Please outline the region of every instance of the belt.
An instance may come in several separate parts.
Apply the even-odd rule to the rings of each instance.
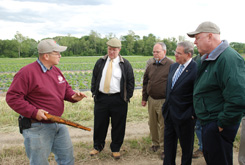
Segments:
[[[31,118],[31,123],[35,123],[39,121],[32,119]]]
[[[31,123],[41,123],[50,124],[54,123],[54,122],[47,120],[38,121],[38,120],[31,119]]]
[[[106,93],[98,92],[103,95],[111,96],[116,95],[121,93],[117,92],[119,93]]]

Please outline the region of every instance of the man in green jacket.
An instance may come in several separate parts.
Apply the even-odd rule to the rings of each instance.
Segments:
[[[198,68],[197,78],[194,87],[193,99],[195,111],[198,118],[201,122],[202,127],[203,149],[204,157],[208,165],[215,164],[229,165],[233,164],[233,144],[245,107],[245,63],[243,58],[235,50],[231,48],[226,40],[220,40],[220,30],[218,26],[211,22],[202,22],[194,32],[186,33],[190,37],[195,38],[195,43],[199,52],[202,56],[197,60]]]

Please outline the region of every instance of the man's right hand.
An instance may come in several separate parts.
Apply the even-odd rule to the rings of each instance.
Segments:
[[[142,101],[142,106],[144,106],[145,107],[147,103],[146,101]]]
[[[39,108],[36,116],[36,119],[39,121],[44,120],[48,120],[48,119],[45,115],[44,113],[49,113],[47,111],[40,109]]]

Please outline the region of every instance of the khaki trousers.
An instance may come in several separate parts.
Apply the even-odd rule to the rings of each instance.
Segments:
[[[162,106],[165,101],[165,99],[160,99],[156,100],[149,96],[148,99],[148,106],[149,120],[148,124],[149,124],[150,133],[152,141],[152,145],[156,146],[160,146],[160,149],[163,153],[164,141],[164,119],[162,115]]]

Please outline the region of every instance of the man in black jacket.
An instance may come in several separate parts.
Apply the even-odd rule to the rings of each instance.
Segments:
[[[94,98],[95,105],[94,106],[94,137],[93,135],[94,149],[90,153],[91,156],[98,154],[99,152],[103,150],[104,146],[110,119],[111,117],[111,127],[112,125],[111,133],[112,141],[110,147],[112,152],[112,156],[116,159],[120,159],[120,149],[124,139],[125,133],[126,122],[128,106],[128,103],[133,94],[135,83],[133,70],[131,65],[128,60],[124,59],[119,53],[121,49],[121,41],[115,38],[114,38],[107,41],[108,50],[108,54],[98,60],[95,65],[93,71],[91,87],[91,91]]]

